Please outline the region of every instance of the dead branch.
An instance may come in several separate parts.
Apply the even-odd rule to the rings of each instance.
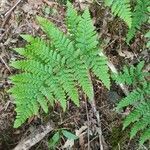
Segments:
[[[98,134],[99,138],[100,150],[104,150],[103,142],[104,143],[105,143],[102,133],[101,122],[99,112],[98,110],[97,112],[96,105],[94,97],[92,101],[90,101],[90,103],[92,108],[97,120],[98,128],[98,132],[99,130]]]
[[[6,12],[5,16],[8,16],[10,13],[11,15],[11,13],[22,0],[18,0],[9,11]]]
[[[34,130],[31,134],[21,141],[20,142],[13,150],[28,150],[33,146],[43,139],[47,134],[53,130],[53,123],[49,122],[46,124],[47,125],[41,126],[39,127]]]
[[[5,25],[11,14],[11,13],[22,0],[18,0],[9,11],[6,12],[4,21],[3,22],[1,27],[2,29]]]

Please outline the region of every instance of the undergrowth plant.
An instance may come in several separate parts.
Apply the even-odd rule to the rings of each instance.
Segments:
[[[124,20],[129,27],[130,29],[132,22],[132,14],[131,9],[130,0],[104,0],[106,6],[112,7],[111,8],[112,13],[116,16],[116,15],[118,16],[123,20]]]
[[[128,67],[124,67],[123,71],[118,74],[114,74],[113,77],[113,78],[116,82],[117,83],[122,83],[132,87],[133,90],[124,98],[117,104],[116,110],[118,111],[123,108],[126,107],[131,107],[130,113],[127,116],[124,120],[123,126],[123,130],[124,129],[130,125],[132,123],[130,135],[131,140],[140,130],[141,134],[139,142],[140,140],[140,145],[142,145],[145,141],[150,139],[150,83],[147,78],[150,74],[147,72],[142,71],[145,63],[143,62],[145,61],[141,61],[136,67],[132,65],[133,66]]]
[[[129,43],[133,37],[134,37],[136,32],[140,29],[142,24],[146,23],[148,21],[150,5],[150,1],[148,0],[137,0],[136,3],[136,5],[133,12],[132,13],[132,21],[131,28],[129,28],[126,38],[126,42]]]
[[[30,35],[22,35],[22,38],[26,40],[28,43],[25,47],[21,48],[17,48],[14,50],[25,58],[22,60],[12,61],[11,66],[21,71],[20,73],[10,77],[11,80],[14,85],[9,91],[15,99],[16,109],[17,114],[14,126],[16,128],[22,124],[30,117],[39,113],[40,106],[46,114],[48,111],[49,104],[53,106],[55,102],[59,102],[65,112],[67,99],[71,99],[78,107],[79,105],[78,87],[80,86],[89,99],[92,100],[94,96],[90,74],[92,72],[102,81],[105,86],[109,89],[110,85],[110,81],[108,72],[107,59],[105,56],[100,56],[98,37],[92,22],[88,8],[85,10],[82,15],[78,15],[77,11],[73,7],[69,1],[67,5],[68,7],[66,17],[66,25],[68,30],[66,34],[64,33],[50,21],[44,18],[37,16],[37,20],[43,31],[47,34],[48,40],[44,40],[39,37],[34,37]]]
[[[150,2],[149,0],[136,0],[136,5],[133,9],[131,6],[131,4],[132,0],[105,0],[105,5],[111,7],[112,14],[113,13],[116,17],[116,15],[120,17],[121,19],[125,21],[128,27],[129,27],[128,32],[126,36],[126,41],[128,44],[135,35],[138,29],[139,30],[141,26],[141,25],[147,22],[149,16]]]
[[[78,136],[77,136],[69,131],[65,129],[61,128],[61,129],[56,130],[51,138],[48,143],[48,146],[50,150],[53,150],[51,149],[55,150],[57,146],[60,142],[63,137],[64,137],[68,140],[67,141],[73,142],[78,139]]]

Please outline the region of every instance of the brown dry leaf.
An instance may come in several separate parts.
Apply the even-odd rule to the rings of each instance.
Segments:
[[[26,13],[33,14],[34,12],[32,6],[29,4],[27,3],[23,5],[22,10]]]
[[[65,143],[63,147],[61,148],[63,149],[72,148],[74,144],[74,140],[70,140],[68,139]]]
[[[42,0],[28,0],[28,4],[34,8],[35,9],[37,9],[40,5],[41,7],[43,3]]]
[[[80,129],[75,131],[76,132],[76,136],[80,137],[80,136],[83,132],[84,131],[89,127],[86,126],[82,126]]]
[[[84,144],[85,146],[84,136],[87,132],[86,131],[88,127],[86,126],[82,126],[80,129],[75,131],[76,132],[76,136],[80,137],[79,138],[79,143],[82,148]]]
[[[34,29],[37,30],[40,28],[38,24],[37,24],[34,20],[31,24]]]
[[[134,57],[134,54],[133,53],[126,50],[123,51],[119,50],[118,49],[118,54],[122,57],[124,57],[128,59],[129,57],[132,61]]]
[[[55,5],[57,5],[57,3],[55,2],[50,1],[46,0],[44,0],[42,1],[51,7]]]
[[[6,10],[7,9],[6,5],[7,7],[8,1],[9,0],[1,0],[0,5],[0,12],[2,12]]]
[[[76,0],[77,3],[79,3],[81,10],[85,10],[85,8],[89,7],[89,5],[93,3],[93,0]]]

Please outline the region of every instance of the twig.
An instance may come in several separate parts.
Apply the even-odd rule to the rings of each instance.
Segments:
[[[28,150],[33,146],[43,139],[47,134],[53,130],[53,126],[52,123],[48,122],[46,125],[42,126],[39,126],[41,127],[35,129],[31,134],[20,142],[13,150]]]
[[[104,50],[114,43],[118,38],[116,38],[107,45],[102,49]]]
[[[18,0],[10,10],[5,13],[5,17],[6,16],[10,14],[11,14],[11,13],[15,8],[22,0]]]
[[[100,150],[104,150],[103,145],[102,138],[103,140],[102,135],[101,122],[99,113],[96,108],[96,105],[94,95],[93,95],[92,99],[88,102],[90,103],[94,113],[96,117],[99,131],[98,134],[99,138]],[[90,77],[90,76],[89,75],[89,77]],[[94,92],[94,89],[93,90]]]
[[[22,0],[18,0],[13,6],[10,10],[5,13],[5,18],[2,24],[1,28],[3,28],[5,25],[11,14],[11,13]]]
[[[104,150],[103,145],[102,139],[102,135],[101,122],[99,112],[98,110],[97,112],[96,105],[94,97],[92,102],[91,100],[91,105],[95,114],[97,120],[99,132],[98,131],[99,137],[100,150]]]
[[[12,73],[9,67],[2,57],[1,55],[0,58],[0,59],[5,66],[8,70],[11,74]]]
[[[84,96],[86,109],[87,120],[88,124],[88,130],[87,128],[88,132],[87,135],[88,133],[88,150],[90,150],[90,133],[89,126],[90,124],[88,123],[90,123],[88,109],[87,104],[87,100],[85,94]]]

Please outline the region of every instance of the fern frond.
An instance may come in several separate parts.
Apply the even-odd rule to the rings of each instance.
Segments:
[[[137,5],[136,3],[135,9],[132,16],[133,16],[131,27],[128,31],[126,38],[126,41],[129,45],[129,43],[134,36],[138,28],[139,30],[141,26],[141,25],[148,20],[148,6],[150,5],[150,1],[148,0],[137,0]]]
[[[93,88],[90,78],[87,66],[83,63],[80,61],[73,67],[75,68],[75,72],[74,76],[76,80],[77,80],[79,84],[82,88],[84,92],[89,98],[91,100],[93,100],[94,95],[93,92]]]
[[[116,111],[118,111],[122,108],[126,106],[131,105],[138,101],[138,100],[143,99],[143,97],[142,93],[144,93],[139,89],[135,89],[137,90],[134,90],[130,93],[127,95],[128,96],[124,98],[117,104]]]
[[[90,76],[89,70],[91,70],[102,80],[108,89],[110,85],[109,75],[108,72],[107,61],[103,57],[99,56],[97,35],[94,27],[88,10],[85,11],[82,16],[78,16],[76,10],[73,9],[72,5],[68,3],[67,17],[66,22],[71,36],[67,35],[61,31],[51,22],[41,17],[36,17],[43,30],[47,35],[51,41],[46,41],[38,37],[34,37],[30,35],[22,35],[22,38],[26,40],[29,43],[23,48],[18,48],[14,50],[24,57],[24,60],[14,61],[11,64],[11,66],[22,71],[20,74],[10,77],[11,81],[15,85],[8,91],[11,92],[15,99],[17,116],[15,121],[14,128],[19,126],[26,121],[26,119],[34,115],[38,114],[41,107],[46,114],[48,111],[49,103],[53,106],[55,102],[59,102],[65,112],[66,108],[66,104],[68,96],[78,107],[79,105],[78,90],[77,85],[81,86],[84,92],[90,100],[93,100],[94,95],[93,92],[93,88]]]
[[[80,55],[84,55],[83,56],[90,52],[90,53],[94,51],[97,51],[98,40],[97,42],[98,37],[96,33],[95,29],[92,23],[92,20],[90,18],[90,14],[88,10],[89,9],[86,9],[83,14],[81,19],[80,19],[79,23],[77,27],[76,38],[76,47],[80,49]]]
[[[148,73],[145,72],[145,73],[142,71],[145,63],[144,61],[141,61],[136,67],[132,65],[129,67],[125,66],[123,69],[123,71],[118,74],[113,74],[112,78],[119,84],[120,83],[126,84],[130,85],[136,82],[136,80],[143,82],[146,76],[148,76]]]
[[[149,140],[150,138],[150,127],[145,130],[140,138],[140,143],[139,141],[140,145],[143,145],[145,141]]]
[[[150,127],[150,106],[149,97],[150,85],[148,81],[147,81],[145,77],[150,73],[144,72],[142,70],[145,64],[144,61],[141,61],[135,68],[134,66],[126,67],[124,68],[123,73],[119,73],[119,80],[117,79],[118,77],[117,76],[115,77],[117,82],[119,81],[121,84],[121,78],[123,83],[127,83],[138,89],[135,89],[131,92],[117,104],[116,110],[118,111],[120,109],[127,106],[132,106],[132,110],[131,111],[125,119],[123,125],[123,129],[124,129],[132,123],[133,123],[133,126],[131,127],[130,138],[133,138],[139,131],[144,131],[142,130],[149,131],[146,129]],[[143,144],[149,137],[148,133],[147,132],[143,133],[141,132],[141,135],[140,144]],[[131,78],[131,80],[132,81],[128,82],[130,80],[126,80],[129,78]],[[127,75],[127,79],[126,79],[122,79],[126,77]]]
[[[54,106],[54,103],[55,99],[53,95],[52,89],[49,87],[45,87],[41,86],[39,90],[41,93],[41,94],[45,96],[52,106]]]
[[[77,106],[79,106],[79,100],[78,93],[77,89],[75,85],[75,82],[72,70],[70,69],[66,69],[68,70],[61,70],[63,71],[59,72],[58,79],[62,85],[64,89],[68,94],[68,95]]]
[[[41,63],[37,61],[33,60],[22,60],[20,61],[13,61],[11,64],[11,66],[17,69],[19,69],[23,71],[25,71],[39,75],[41,75],[44,76],[42,75],[48,76],[48,74],[52,72],[52,68],[50,66],[44,65]]]
[[[109,89],[110,87],[110,79],[108,75],[108,69],[109,71],[107,64],[107,58],[103,56],[99,57],[101,56],[97,56],[93,61],[92,66],[92,70],[96,76],[100,79],[101,79],[101,80],[105,86]]]
[[[118,16],[123,20],[124,20],[129,27],[130,29],[132,21],[131,15],[132,17],[130,2],[130,0],[104,0],[106,6],[112,7],[111,8],[111,10],[113,14]]]
[[[103,56],[99,56],[98,53],[99,53],[98,48],[98,36],[96,33],[95,28],[92,23],[92,21],[90,18],[90,14],[88,10],[85,10],[85,11],[82,16],[82,17],[79,22],[77,29],[76,35],[75,36],[76,42],[76,46],[80,51],[81,58],[86,62],[88,68],[91,69],[92,69],[93,73],[101,80],[102,80],[103,84],[109,89],[110,85],[110,81],[108,72],[108,68],[106,58]]]
[[[68,0],[67,5],[66,20],[66,22],[69,32],[71,35],[72,39],[74,39],[74,35],[76,34],[77,30],[76,29],[80,19],[80,16],[78,16],[77,12],[73,7],[72,5]]]
[[[123,71],[117,75],[118,74],[115,75],[114,73],[113,78],[119,85],[121,83],[131,85],[134,81],[135,70],[134,66],[132,66],[129,68],[125,66],[123,69]]]
[[[138,121],[141,116],[143,116],[147,118],[147,116],[150,110],[150,104],[148,103],[139,103],[138,106],[136,106],[132,112],[128,115],[124,121],[124,127],[122,128],[125,128],[130,124],[136,121]]]
[[[66,101],[66,95],[64,90],[59,82],[58,78],[56,77],[51,77],[51,79],[49,79],[44,83],[47,85],[51,88],[51,92],[52,91],[54,95],[56,100],[59,101],[64,111],[66,110],[66,103],[67,99]]]
[[[43,95],[41,95],[41,94],[37,96],[37,103],[38,101],[41,107],[44,111],[46,114],[48,111],[48,107],[46,99]]]
[[[16,119],[14,123],[14,128],[17,128],[27,120],[25,119],[32,117],[33,115],[37,115],[39,108],[39,107],[36,101],[34,100],[36,99],[22,99],[21,101],[18,99],[16,97],[16,103],[17,101],[16,105],[16,109],[15,110],[17,113]],[[19,103],[18,103],[19,101],[21,102]]]
[[[54,47],[57,49],[58,53],[62,54],[60,55],[67,57],[65,58],[69,58],[74,55],[75,50],[72,42],[68,37],[67,39],[67,36],[61,31],[51,22],[46,19],[41,17],[37,17],[37,19],[43,30],[53,42]]]
[[[130,137],[131,139],[136,135],[138,131],[145,129],[150,123],[150,115],[146,115],[148,116],[144,115],[142,119],[139,120],[141,121],[137,121],[133,126],[130,133]]]
[[[14,49],[15,51],[29,59],[33,59],[41,62],[42,63],[46,64],[50,64],[50,66],[55,67],[57,66],[58,68],[60,65],[64,65],[65,61],[66,61],[64,57],[62,57],[55,51],[54,51],[52,47],[51,47],[44,41],[38,37],[34,38],[35,37],[30,36],[30,43],[24,48],[18,48]],[[26,35],[21,35],[24,37],[26,37]]]

